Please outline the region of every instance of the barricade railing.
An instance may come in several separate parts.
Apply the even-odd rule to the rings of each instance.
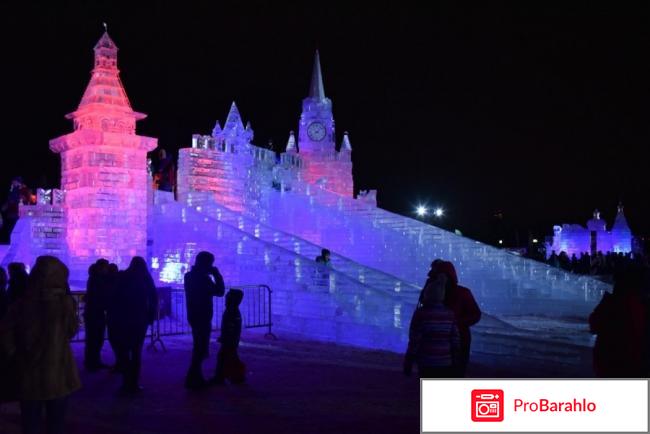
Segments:
[[[79,322],[79,327],[76,333],[71,340],[73,342],[80,342],[85,340],[85,329],[83,317],[83,313],[85,305],[84,301],[85,291],[72,291],[71,293],[75,301],[76,315]]]
[[[191,333],[191,328],[187,320],[187,310],[184,290],[180,288],[166,287],[157,288],[159,304],[157,317],[148,333],[151,348],[155,349],[158,343],[164,351],[165,347],[162,337]],[[267,285],[262,284],[258,285],[240,285],[227,287],[226,291],[236,289],[243,291],[244,295],[240,308],[242,316],[242,328],[266,328],[265,337],[276,339],[272,331],[272,289]],[[79,330],[71,341],[78,342],[85,340],[85,328],[83,322],[83,312],[85,305],[84,301],[85,291],[75,291],[71,293],[75,299],[80,326]],[[225,297],[213,297],[213,315],[212,330],[218,330],[225,307]]]

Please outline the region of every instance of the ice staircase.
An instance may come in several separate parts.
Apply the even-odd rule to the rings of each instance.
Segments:
[[[438,258],[454,261],[461,282],[472,289],[483,310],[501,318],[532,315],[537,316],[572,318],[586,318],[605,291],[611,289],[610,285],[589,277],[574,275],[538,262],[524,258],[401,215],[394,214],[358,200],[342,197],[323,190],[300,184],[290,192],[270,192],[259,210],[251,210],[262,223],[331,250],[353,261],[394,276],[402,281],[421,286],[433,259]]]
[[[279,330],[307,338],[402,352],[406,346],[408,324],[416,302],[419,285],[355,262],[341,255],[333,255],[333,270],[326,270],[312,260],[320,251],[318,244],[261,223],[272,219],[269,212],[262,219],[250,217],[231,211],[219,204],[184,205],[170,201],[156,206],[154,239],[152,259],[158,277],[161,281],[179,284],[193,257],[202,249],[213,251],[227,282],[240,284],[266,282],[274,289],[274,321]],[[588,365],[588,347],[590,342],[583,322],[566,323],[557,309],[550,312],[534,312],[530,306],[527,315],[494,315],[488,311],[479,325],[474,328],[473,352],[498,359],[502,366],[507,362],[538,364],[539,369],[548,369],[550,359],[553,366],[568,365],[563,371],[578,375],[585,374],[584,367]],[[313,206],[318,204],[313,195],[307,199]],[[531,303],[539,309],[548,305]],[[581,317],[580,313],[572,312],[570,316]],[[567,301],[571,299],[564,292],[560,291]],[[508,255],[507,259],[524,260]],[[594,306],[582,307],[584,312]],[[524,299],[526,294],[520,292],[519,297]],[[296,205],[305,206],[300,200]],[[583,300],[584,305],[592,301]]]
[[[194,209],[201,214],[236,227],[251,236],[290,251],[307,260],[314,260],[321,253],[322,247],[301,238],[268,226],[255,219],[230,210],[226,207],[211,200],[207,201],[203,196]],[[412,299],[414,294],[418,294],[422,286],[407,282],[389,274],[358,263],[333,252],[331,256],[332,268],[341,273],[367,286],[392,295],[397,299],[404,297]],[[192,205],[192,196],[187,204]]]
[[[374,288],[333,269],[326,269],[314,261],[290,250],[250,234],[239,228],[240,221],[231,221],[222,214],[220,219],[211,217],[190,206],[174,202],[157,204],[155,208],[151,260],[155,278],[161,282],[181,286],[183,276],[199,250],[209,250],[215,254],[216,262],[229,285],[266,282],[273,290],[273,320],[275,329],[309,338],[371,348],[403,351],[406,344],[408,323],[417,298],[405,301],[381,289]]]

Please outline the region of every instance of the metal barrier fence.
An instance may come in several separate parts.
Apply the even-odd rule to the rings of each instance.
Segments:
[[[187,320],[185,293],[183,289],[168,287],[157,288],[159,303],[158,315],[148,333],[150,341],[150,347],[154,348],[157,343],[165,350],[164,342],[161,337],[191,333],[191,328]],[[276,338],[272,331],[272,289],[267,285],[245,285],[227,287],[227,289],[238,289],[243,291],[244,295],[240,308],[242,316],[242,328],[268,328],[265,337]],[[85,340],[85,328],[83,322],[84,300],[85,292],[75,290],[72,294],[77,303],[77,312],[80,323],[79,332],[73,337],[72,342],[80,342]],[[213,308],[214,312],[212,326],[213,330],[219,329],[223,312],[225,308],[225,297],[213,297]]]

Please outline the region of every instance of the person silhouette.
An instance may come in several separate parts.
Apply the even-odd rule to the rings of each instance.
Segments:
[[[84,356],[84,366],[90,373],[95,371],[109,367],[101,361],[101,353],[106,331],[106,309],[107,299],[109,292],[109,284],[108,276],[109,262],[105,259],[100,259],[89,267],[89,276],[86,288],[85,302],[84,315],[83,313],[86,334]]]
[[[224,295],[225,289],[223,278],[218,270],[214,265],[214,254],[202,250],[196,257],[194,267],[184,275],[184,286],[186,298],[187,318],[192,330],[193,345],[191,361],[185,380],[185,387],[191,389],[201,388],[207,385],[202,372],[202,362],[208,355],[210,336],[213,314],[213,297],[220,297]]]
[[[108,321],[111,338],[115,345],[117,364],[122,370],[123,378],[122,393],[128,394],[136,392],[143,388],[138,384],[141,367],[141,354],[147,329],[154,321],[158,304],[156,289],[144,258],[137,256],[132,259],[128,268],[118,273],[116,287],[109,303]]]
[[[238,357],[238,348],[241,336],[242,324],[242,318],[239,308],[244,296],[243,291],[236,289],[230,289],[226,295],[225,308],[222,318],[221,325],[221,334],[219,338],[220,346],[217,357],[217,361],[214,378],[210,382],[211,384],[222,385],[227,378],[232,384],[239,384],[245,382],[245,366]]]

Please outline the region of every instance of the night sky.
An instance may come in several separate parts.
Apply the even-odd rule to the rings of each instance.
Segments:
[[[503,8],[494,2],[470,9],[436,4],[419,10],[400,2],[375,2],[370,6],[350,2],[327,6],[305,2],[279,7],[276,2],[155,2],[136,2],[122,8],[101,2],[0,5],[0,31],[3,119],[2,153],[0,159],[0,201],[12,176],[23,175],[30,186],[58,186],[60,158],[48,150],[48,140],[73,130],[64,115],[76,109],[89,78],[93,59],[92,47],[102,34],[104,20],[119,49],[121,76],[134,109],[150,115],[139,123],[138,133],[158,137],[160,145],[172,151],[189,145],[192,133],[210,133],[217,118],[224,121],[231,102],[235,99],[245,120],[251,120],[258,146],[273,140],[277,147],[285,146],[289,130],[296,130],[302,102],[308,90],[314,49],[320,49],[326,94],[333,100],[339,143],[344,129],[351,133],[356,188],[378,188],[380,206],[393,211],[410,214],[419,201],[442,206],[448,211],[440,225],[491,243],[503,236],[508,244],[525,242],[530,231],[536,238],[551,233],[553,223],[585,223],[597,206],[611,225],[619,200],[623,200],[631,229],[638,234],[650,234],[650,211],[647,149],[650,143],[650,12],[647,5],[611,3],[606,8],[573,1],[558,6],[520,2]]]

